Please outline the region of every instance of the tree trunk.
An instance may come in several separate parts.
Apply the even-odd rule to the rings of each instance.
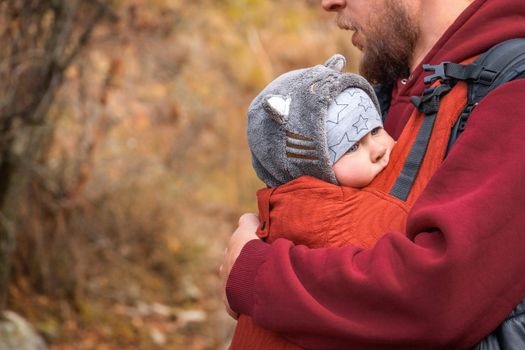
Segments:
[[[0,312],[5,311],[9,282],[9,275],[11,267],[11,257],[15,246],[17,216],[22,205],[32,200],[27,195],[28,184],[39,175],[39,162],[49,149],[53,133],[52,121],[47,120],[48,111],[62,82],[64,72],[88,41],[97,23],[106,15],[113,19],[111,10],[105,2],[94,0],[19,0],[0,3],[0,40],[3,44],[0,48],[0,295]]]

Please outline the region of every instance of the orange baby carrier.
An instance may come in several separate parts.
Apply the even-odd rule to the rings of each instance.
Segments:
[[[466,83],[458,83],[454,89],[444,96],[436,118],[417,111],[413,112],[392,152],[389,165],[364,189],[356,189],[330,184],[311,177],[302,177],[279,187],[258,190],[260,225],[257,232],[258,236],[270,242],[280,238],[287,238],[298,244],[303,244],[313,248],[351,244],[367,248],[371,247],[385,232],[394,230],[404,231],[407,215],[414,202],[418,198],[433,174],[441,164],[445,155],[452,127],[465,106],[466,96]],[[250,317],[241,314],[230,348],[231,350],[278,349],[300,349],[277,334],[257,326]],[[417,159],[409,164],[409,156],[416,140],[423,139],[430,130],[431,134],[416,177],[412,180],[411,175],[418,163]],[[320,207],[315,204],[324,203]],[[307,224],[303,219],[308,218]]]

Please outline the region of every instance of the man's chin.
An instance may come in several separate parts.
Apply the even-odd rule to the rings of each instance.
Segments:
[[[362,53],[360,68],[360,73],[373,84],[380,84],[388,86],[393,85],[397,79],[408,76],[409,72],[408,59],[411,55],[411,46],[395,45],[394,40],[384,40],[384,38],[372,36],[367,38],[366,43],[361,49]],[[358,45],[365,41],[357,40]],[[357,39],[363,39],[361,36]]]

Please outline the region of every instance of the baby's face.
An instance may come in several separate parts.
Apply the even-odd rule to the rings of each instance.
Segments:
[[[367,186],[388,164],[392,148],[394,147],[395,142],[383,128],[376,128],[367,134],[341,157],[333,166],[333,170],[339,183],[345,186],[359,188]]]

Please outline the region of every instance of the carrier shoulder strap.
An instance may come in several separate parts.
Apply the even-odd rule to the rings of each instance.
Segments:
[[[426,152],[441,99],[459,81],[466,81],[468,85],[467,101],[466,106],[453,127],[447,149],[447,153],[463,131],[470,115],[479,102],[491,91],[497,87],[509,81],[525,77],[525,38],[518,38],[509,40],[498,44],[479,56],[475,61],[469,64],[458,64],[450,62],[443,62],[437,65],[423,65],[423,69],[434,73],[424,79],[425,84],[429,85],[439,80],[441,84],[425,89],[422,97],[412,97],[412,101],[418,110],[425,114],[425,118],[398,178],[392,189],[390,194],[402,200],[406,200],[408,196],[419,171],[422,161]]]

